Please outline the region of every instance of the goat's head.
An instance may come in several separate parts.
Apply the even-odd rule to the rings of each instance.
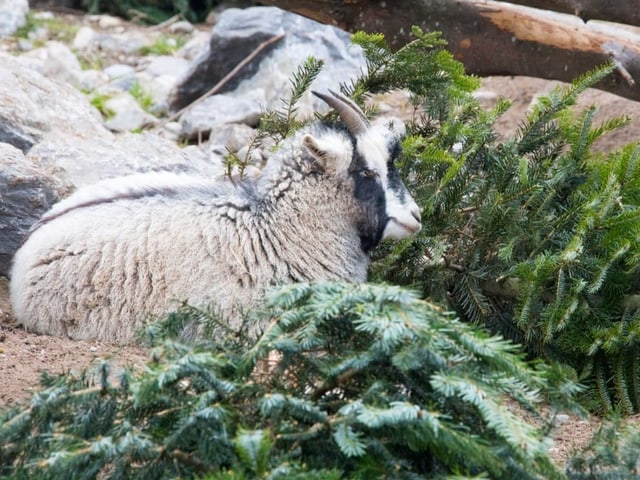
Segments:
[[[338,174],[348,174],[353,179],[356,197],[364,207],[364,214],[360,228],[363,249],[368,251],[384,239],[404,239],[416,233],[421,229],[420,211],[404,184],[395,165],[395,161],[401,151],[400,141],[405,132],[404,125],[399,121],[394,121],[372,125],[354,102],[340,94],[333,92],[329,95],[313,93],[337,111],[349,135],[323,135],[315,136],[308,132],[302,140],[305,147],[323,169]]]

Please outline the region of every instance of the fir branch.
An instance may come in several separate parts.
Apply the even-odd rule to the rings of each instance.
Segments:
[[[301,127],[302,123],[295,118],[297,111],[296,105],[309,88],[311,84],[320,72],[324,64],[322,60],[309,56],[302,65],[300,65],[290,80],[291,84],[291,88],[287,98],[282,99],[282,108],[267,112],[264,112],[261,116],[258,135],[270,135],[276,142],[276,144]]]

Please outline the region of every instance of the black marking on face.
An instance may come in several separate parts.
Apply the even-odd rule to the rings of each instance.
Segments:
[[[400,202],[404,203],[408,195],[408,193],[401,178],[400,174],[395,164],[395,162],[400,155],[402,150],[401,147],[401,143],[399,139],[395,139],[388,147],[390,153],[388,162],[387,163],[387,180],[389,189],[395,192]]]
[[[380,241],[389,218],[386,211],[386,195],[380,179],[377,175],[372,175],[363,158],[357,153],[350,174],[354,182],[355,189],[354,193],[361,206],[361,216],[358,222],[358,229],[361,242],[361,246],[364,252],[368,252],[378,245]]]
[[[389,152],[389,157],[391,161],[395,161],[400,155],[402,150],[401,143],[400,139],[396,138],[394,138],[387,147]]]
[[[393,191],[396,195],[398,199],[401,203],[405,203],[408,193],[401,178],[400,174],[393,161],[391,159],[387,164],[387,177],[388,185],[389,189]]]

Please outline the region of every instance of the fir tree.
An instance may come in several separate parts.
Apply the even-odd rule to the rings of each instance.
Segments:
[[[515,345],[464,324],[410,291],[388,286],[322,283],[293,285],[274,292],[268,314],[277,320],[251,348],[239,350],[234,336],[187,346],[171,338],[158,338],[158,332],[170,332],[178,322],[195,320],[194,310],[187,307],[150,328],[157,343],[142,374],[123,373],[119,383],[112,383],[107,365],[102,365],[96,374],[78,378],[49,379],[49,387],[35,395],[26,408],[3,412],[0,425],[0,477],[5,478],[167,478],[205,476],[215,479],[266,478],[391,478],[444,477],[452,474],[506,479],[564,478],[545,453],[548,446],[544,433],[504,406],[511,401],[534,414],[542,399],[551,399],[554,405],[572,404],[570,397],[577,386],[569,381],[557,382],[547,369],[534,369],[523,361]],[[198,312],[198,321],[218,322],[211,312]]]
[[[483,110],[469,92],[476,85],[456,68],[457,62],[438,50],[436,37],[414,30],[418,40],[393,55],[379,36],[356,36],[370,57],[369,73],[356,83],[355,92],[391,87],[409,89],[421,115],[411,127],[402,162],[405,178],[413,179],[410,189],[423,209],[423,230],[416,239],[380,248],[373,278],[420,288],[426,298],[455,310],[463,320],[488,328],[524,345],[530,356],[571,365],[588,385],[592,405],[605,411],[619,405],[628,414],[640,409],[640,386],[638,330],[640,315],[638,262],[640,258],[637,239],[640,232],[638,201],[640,145],[632,144],[608,154],[592,154],[591,147],[598,138],[628,121],[619,117],[594,126],[595,105],[577,113],[571,109],[580,93],[610,73],[614,67],[608,64],[585,75],[566,88],[558,88],[540,99],[513,138],[496,143],[493,123],[510,105],[503,100],[491,111]],[[404,65],[419,65],[415,72]]]

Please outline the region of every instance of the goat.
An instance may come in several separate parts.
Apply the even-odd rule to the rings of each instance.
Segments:
[[[383,239],[405,239],[421,229],[419,208],[409,194],[393,162],[399,154],[404,125],[397,122],[372,125],[356,104],[339,93],[315,94],[338,112],[341,123],[314,122],[295,134],[270,158],[260,175],[235,182],[168,173],[149,173],[107,180],[82,189],[57,204],[35,224],[14,257],[10,285],[10,296],[15,316],[24,327],[33,332],[82,339],[130,341],[147,316],[167,312],[176,299],[198,306],[216,305],[232,327],[239,329],[241,312],[259,305],[266,287],[279,284],[319,280],[366,281],[370,250]]]

